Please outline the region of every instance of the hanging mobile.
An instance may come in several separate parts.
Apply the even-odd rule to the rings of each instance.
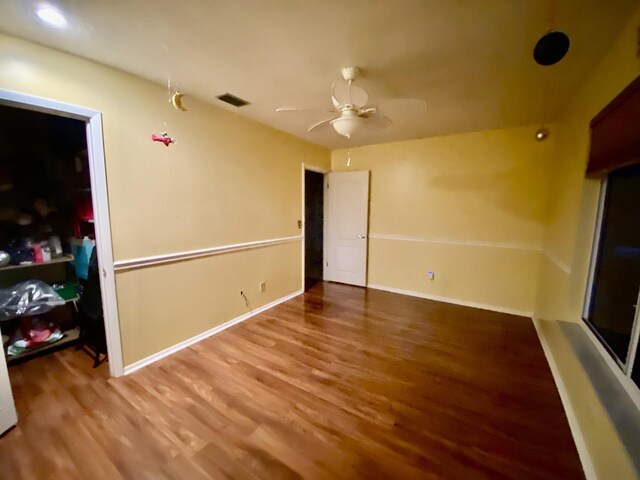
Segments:
[[[168,135],[167,130],[167,125],[165,121],[164,123],[164,131],[159,135],[153,133],[151,136],[152,141],[162,143],[167,147],[171,144],[176,143],[176,142],[174,138]]]
[[[167,86],[169,98],[169,103],[178,110],[186,111],[182,104],[182,97],[185,95],[176,89],[172,89],[171,84],[171,80],[169,75],[168,60],[169,49],[167,45],[162,44],[167,56]],[[164,125],[164,130],[158,135],[154,133],[151,134],[151,138],[153,142],[158,142],[163,144],[167,147],[172,144],[176,143],[176,140],[167,133],[167,123],[165,120]]]
[[[188,110],[182,105],[182,100],[184,93],[180,92],[177,88],[177,83],[176,88],[172,88],[171,83],[171,73],[169,51],[169,47],[164,42],[162,45],[165,52],[166,65],[167,85],[168,92],[169,98],[169,103],[177,110],[184,111]]]
[[[167,132],[163,132],[159,135],[153,134],[151,136],[152,141],[157,142],[163,143],[167,147],[171,144],[176,143],[175,139],[169,136]]]
[[[185,94],[176,90],[171,96],[169,100],[173,107],[180,111],[184,111],[188,110],[182,105],[182,98]]]
[[[188,110],[182,105],[182,99],[185,94],[180,92],[176,89],[172,89],[170,79],[168,79],[167,87],[168,87],[169,98],[169,102],[176,110],[184,111]]]

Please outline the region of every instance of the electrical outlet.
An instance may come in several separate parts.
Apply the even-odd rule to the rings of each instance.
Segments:
[[[259,289],[261,293],[264,293],[266,290],[266,283],[265,281],[261,281],[259,285]]]

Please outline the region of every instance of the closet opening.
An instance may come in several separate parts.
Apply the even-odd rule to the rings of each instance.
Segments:
[[[107,361],[107,346],[102,307],[101,282],[97,259],[94,216],[85,121],[40,112],[0,105],[0,263],[0,328],[5,356],[9,367],[39,358],[71,346],[95,368]]]
[[[37,404],[75,385],[122,375],[123,365],[116,297],[102,133],[102,116],[97,111],[56,101],[0,89],[0,331],[3,349],[0,356],[0,434],[32,414],[37,414]]]

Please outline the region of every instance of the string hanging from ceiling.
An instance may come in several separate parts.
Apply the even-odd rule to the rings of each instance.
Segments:
[[[555,0],[550,0],[548,4],[549,10],[547,32],[539,39],[534,48],[533,53],[534,61],[538,64],[545,67],[555,65],[565,57],[570,47],[570,39],[565,33],[559,30],[555,29],[557,12],[557,5]],[[535,134],[536,141],[544,141],[549,135],[549,129],[544,125],[547,118],[547,111],[549,100],[549,77],[543,80],[544,85],[542,105],[542,124]]]

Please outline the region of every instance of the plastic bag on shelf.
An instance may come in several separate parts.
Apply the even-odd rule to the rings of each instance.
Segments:
[[[65,300],[60,297],[50,285],[45,282],[38,280],[28,280],[17,284],[9,288],[4,289],[0,289],[0,320],[8,320],[17,317],[39,315],[47,312],[52,309],[65,303]]]

